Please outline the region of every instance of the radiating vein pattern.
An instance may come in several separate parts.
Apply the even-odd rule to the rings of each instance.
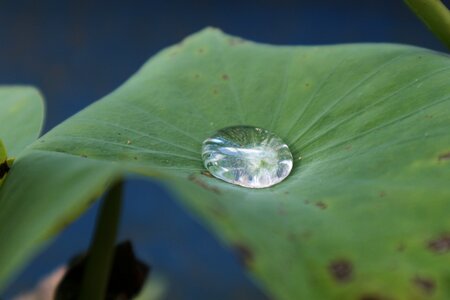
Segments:
[[[239,40],[212,29],[207,29],[156,55],[120,88],[51,131],[31,147],[41,160],[55,154],[62,161],[64,153],[87,157],[82,163],[87,165],[111,162],[130,171],[152,176],[156,173],[165,175],[182,200],[197,213],[227,245],[238,245],[249,255],[245,265],[276,299],[424,299],[429,296],[436,299],[449,299],[448,270],[450,259],[447,243],[450,230],[450,158],[450,60],[448,56],[415,47],[385,44],[365,44],[322,46],[271,46]],[[254,139],[250,133],[256,128],[270,130],[276,137]],[[13,217],[10,224],[27,224],[27,218],[18,223]],[[75,167],[81,157],[70,156]],[[234,127],[230,134],[220,129]],[[255,190],[241,187],[269,187]],[[29,212],[39,211],[30,206]]]

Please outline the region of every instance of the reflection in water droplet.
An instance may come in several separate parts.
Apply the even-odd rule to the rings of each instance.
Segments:
[[[222,129],[212,136],[203,142],[202,153],[203,162],[205,166],[212,175],[227,182],[250,188],[263,188],[271,186],[280,182],[288,176],[292,168],[293,162],[293,157],[287,145],[278,137],[274,134],[264,129],[248,126],[235,126]]]

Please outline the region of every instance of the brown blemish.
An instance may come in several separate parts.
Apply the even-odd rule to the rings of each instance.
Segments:
[[[211,191],[217,194],[221,194],[220,190],[216,187],[211,186],[207,184],[195,176],[195,174],[192,174],[188,176],[188,179],[199,186],[206,190]]]
[[[87,158],[89,157],[85,154],[81,154],[81,157],[86,158]]]
[[[447,153],[440,155],[439,154],[438,161],[450,160],[450,152]]]
[[[424,292],[425,294],[430,295],[433,293],[436,287],[436,285],[434,281],[430,279],[418,276],[417,276],[412,279],[412,283],[418,288]]]
[[[195,74],[194,77],[195,79],[199,79],[200,77],[200,75],[199,74]]]
[[[441,254],[450,251],[450,234],[444,234],[439,237],[439,238],[429,241],[427,245],[428,249],[436,253]]]
[[[205,52],[203,48],[200,48],[196,51],[200,54],[203,54]]]
[[[380,296],[376,294],[366,294],[362,295],[359,299],[360,300],[387,300],[387,298]]]
[[[228,80],[229,78],[230,77],[226,74],[223,74],[222,77],[223,80]]]
[[[212,174],[208,171],[204,170],[205,171],[201,171],[201,174],[208,177],[213,178]]]
[[[1,179],[6,176],[7,173],[9,172],[10,168],[7,161],[4,161],[4,162],[0,164],[0,179]]]
[[[382,198],[386,196],[386,192],[384,191],[380,191],[379,193],[379,197]]]
[[[306,240],[312,237],[312,232],[308,230],[306,230],[302,232],[300,236],[301,238]]]
[[[316,202],[315,204],[318,208],[323,209],[323,210],[327,208],[327,204],[321,201]]]
[[[226,213],[224,209],[220,207],[214,206],[209,209],[210,211],[215,217],[222,218],[226,217],[227,214]]]
[[[213,92],[214,95],[217,95],[218,94],[218,90],[216,89],[214,89]]]
[[[427,114],[426,113],[425,118],[430,119],[434,118],[433,117],[433,115]]]
[[[247,268],[250,266],[253,261],[254,257],[253,251],[247,246],[239,243],[234,245],[234,249],[237,256],[240,264]]]
[[[132,158],[135,160],[139,160],[138,159],[136,156]]]
[[[406,248],[406,246],[402,243],[400,243],[397,247],[396,251],[397,250],[399,252],[403,252]]]
[[[352,149],[352,145],[348,145],[343,148],[347,151],[351,151]]]
[[[305,87],[307,88],[311,85],[309,83],[305,83]]]
[[[297,236],[296,234],[291,232],[291,234],[290,232],[287,236],[287,239],[292,242],[296,241],[297,240]]]
[[[334,261],[329,264],[328,269],[333,278],[337,281],[341,283],[349,282],[352,278],[353,272],[353,268],[352,263],[345,259],[339,259]]]
[[[278,206],[277,214],[281,216],[283,216],[287,215],[287,211],[283,203],[280,203]]]
[[[175,57],[178,53],[178,51],[175,51],[169,54],[170,57]]]

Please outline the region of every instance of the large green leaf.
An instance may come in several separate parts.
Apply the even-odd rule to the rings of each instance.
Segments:
[[[109,166],[150,176],[161,175],[185,204],[199,214],[224,243],[236,249],[245,267],[276,299],[420,299],[433,296],[437,299],[450,299],[450,183],[450,60],[448,56],[419,48],[389,44],[344,45],[313,47],[284,47],[256,44],[225,35],[214,29],[207,29],[160,53],[119,89],[62,124],[40,139],[12,170],[0,194],[0,224],[19,222],[21,234],[33,240],[14,240],[11,247],[0,252],[0,266],[12,255],[16,264],[0,275],[0,282],[34,250],[39,238],[65,215],[75,216],[89,197],[77,197],[73,191],[100,190],[99,185],[114,172]],[[239,124],[259,126],[273,131],[288,143],[296,159],[292,173],[284,182],[269,189],[253,190],[231,185],[204,175],[200,156],[201,142],[220,128]],[[47,184],[38,190],[16,192],[24,179],[28,185]],[[30,172],[44,162],[52,177],[42,179],[40,171]],[[0,239],[5,240],[8,231],[0,229]],[[26,245],[19,255],[12,252],[22,245]],[[38,203],[36,199],[44,199],[45,191],[53,195]]]
[[[44,107],[42,97],[37,89],[32,87],[24,86],[0,86],[0,139],[2,139],[9,155],[14,157],[18,155],[25,147],[35,141],[41,132],[44,116]]]

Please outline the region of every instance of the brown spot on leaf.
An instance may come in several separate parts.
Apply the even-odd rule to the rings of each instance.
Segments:
[[[278,206],[277,214],[281,216],[283,216],[287,215],[287,211],[283,203],[280,203]]]
[[[376,295],[363,295],[358,299],[363,300],[380,300],[380,298]]]
[[[439,154],[438,161],[450,160],[450,152],[447,153],[440,155]]]
[[[200,54],[204,53],[204,49],[202,48],[200,48],[196,51]]]
[[[213,178],[212,174],[208,171],[204,170],[206,171],[201,171],[201,174],[208,177]]]
[[[384,191],[380,191],[379,193],[379,197],[382,198],[386,196],[386,192]]]
[[[239,260],[240,264],[247,268],[249,267],[252,262],[254,258],[254,255],[252,250],[247,246],[239,243],[234,245],[234,249]]]
[[[297,235],[295,233],[291,232],[289,234],[288,232],[287,239],[292,242],[293,242],[297,240]]]
[[[385,300],[389,299],[376,294],[366,294],[362,295],[359,299],[360,300]]]
[[[85,154],[81,154],[81,157],[86,158],[87,158],[89,157]]]
[[[194,77],[195,79],[199,79],[200,77],[200,75],[199,74],[195,74]]]
[[[436,285],[434,281],[428,278],[421,277],[419,276],[415,276],[412,281],[415,286],[421,290],[426,294],[431,295],[434,291],[436,287]]]
[[[351,151],[352,149],[352,145],[348,145],[343,148],[347,151]]]
[[[211,186],[201,180],[194,175],[196,174],[192,174],[188,176],[188,179],[199,186],[206,190],[214,192],[214,193],[219,194],[221,193],[219,189],[216,187]]]
[[[432,251],[440,254],[443,253],[450,251],[450,234],[444,234],[437,238],[430,241],[429,241],[427,245],[428,249]]]
[[[214,89],[213,92],[214,95],[217,95],[219,93],[217,89]]]
[[[309,83],[305,83],[305,87],[309,88],[308,87],[311,85]]]
[[[9,172],[10,168],[7,162],[8,161],[4,161],[4,162],[0,164],[0,179],[1,179],[6,176],[7,173]]]
[[[312,232],[310,230],[306,230],[304,231],[300,234],[300,236],[301,238],[305,240],[306,240],[312,237]]]
[[[132,158],[135,160],[139,160],[138,159],[136,156]]]
[[[434,118],[433,117],[433,115],[427,114],[426,113],[425,118],[430,119]]]
[[[226,74],[223,74],[222,77],[223,80],[228,80],[229,78],[230,77]]]
[[[209,209],[212,214],[214,214],[215,217],[223,218],[227,216],[227,214],[224,208],[218,205],[214,206],[213,206]]]
[[[318,208],[323,209],[323,210],[327,208],[327,204],[321,201],[316,202],[315,204]]]
[[[397,251],[399,252],[403,252],[406,248],[405,244],[401,243],[397,246]]]
[[[329,264],[328,269],[334,279],[339,282],[344,283],[349,281],[352,279],[353,271],[353,267],[350,261],[349,261],[345,259],[340,259],[333,261]]]

